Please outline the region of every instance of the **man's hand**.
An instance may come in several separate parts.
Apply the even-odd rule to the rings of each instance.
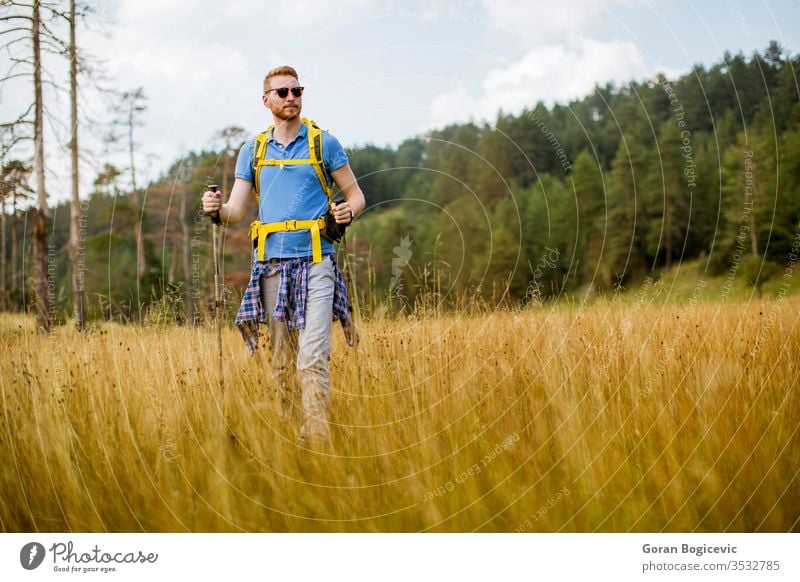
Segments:
[[[355,217],[355,213],[346,200],[338,203],[334,202],[331,202],[331,213],[332,211],[337,224],[350,224]]]
[[[222,204],[222,193],[219,191],[206,190],[203,194],[202,199],[202,208],[205,214],[210,216],[219,212]]]
[[[347,201],[343,201],[338,203],[334,202],[331,203],[331,210],[334,216],[336,224],[350,224],[354,217],[354,212]]]

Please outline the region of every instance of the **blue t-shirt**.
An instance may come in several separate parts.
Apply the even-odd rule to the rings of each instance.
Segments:
[[[328,200],[312,164],[289,164],[282,166],[262,166],[260,174],[260,189],[259,221],[266,223],[281,222],[287,220],[313,220],[325,214],[328,209]],[[307,230],[274,233],[268,236],[265,259],[307,257],[312,256],[311,233]],[[274,139],[272,130],[268,139],[266,158],[271,159],[309,159],[308,128],[303,123],[295,139],[285,147]],[[349,158],[340,143],[335,137],[323,131],[322,137],[323,162],[327,174],[347,164]],[[252,164],[255,139],[245,143],[240,150],[237,161],[235,176],[254,184],[254,174]],[[334,253],[333,245],[322,237],[322,254]]]

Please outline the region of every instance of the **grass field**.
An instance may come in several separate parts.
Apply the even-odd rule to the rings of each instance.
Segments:
[[[600,302],[590,307],[542,307],[528,310],[364,322],[359,351],[347,349],[337,325],[332,359],[334,439],[332,452],[310,452],[294,444],[299,423],[280,422],[265,354],[249,359],[236,329],[223,330],[227,429],[222,421],[214,328],[101,326],[82,337],[63,326],[47,339],[35,335],[31,318],[4,314],[0,320],[2,418],[0,424],[0,529],[7,531],[792,531],[800,530],[800,297],[736,304],[705,303],[700,293],[682,305],[635,301],[622,305]]]

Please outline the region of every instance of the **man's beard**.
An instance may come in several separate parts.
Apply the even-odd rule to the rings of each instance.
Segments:
[[[301,109],[298,105],[293,109],[288,109],[281,107],[277,112],[273,111],[273,115],[277,118],[283,121],[289,121],[296,118],[300,116]]]

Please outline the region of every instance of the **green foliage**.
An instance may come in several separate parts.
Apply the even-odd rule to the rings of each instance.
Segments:
[[[742,149],[753,150],[754,206],[752,212],[753,238],[747,237],[745,252],[761,265],[784,263],[798,228],[797,121],[800,111],[794,79],[799,62],[773,43],[763,54],[726,56],[709,70],[698,65],[688,75],[670,81],[661,75],[655,82],[633,82],[623,88],[600,87],[584,99],[548,109],[540,103],[517,116],[500,114],[494,126],[469,124],[447,127],[428,134],[421,169],[408,183],[406,199],[422,198],[434,203],[424,222],[412,220],[404,227],[401,214],[393,217],[394,228],[369,240],[370,257],[389,255],[404,233],[414,231],[418,252],[430,254],[431,240],[439,241],[439,258],[448,284],[455,293],[509,287],[510,296],[525,301],[533,288],[545,298],[587,286],[602,293],[638,280],[648,273],[681,261],[702,257],[715,272],[725,272],[742,253],[742,241],[737,238],[745,180]],[[757,278],[744,274],[754,285],[775,270],[762,268]],[[512,202],[518,210],[518,225],[507,214]],[[391,151],[382,162],[391,164]],[[400,205],[400,214],[411,206]],[[378,261],[378,272],[387,265]]]

